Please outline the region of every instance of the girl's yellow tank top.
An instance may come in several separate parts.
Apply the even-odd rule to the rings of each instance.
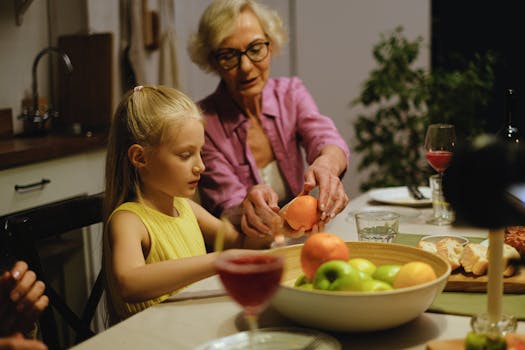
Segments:
[[[149,234],[151,244],[148,256],[146,258],[146,264],[187,257],[197,256],[207,254],[202,234],[196,218],[186,198],[175,198],[174,200],[174,206],[179,213],[179,217],[171,217],[137,202],[128,202],[124,203],[114,210],[110,217],[119,211],[129,211],[136,214],[144,224]],[[111,260],[111,252],[106,234],[104,240],[104,256],[107,286],[107,292],[109,292],[110,311],[113,321],[124,319],[155,304],[160,303],[178,291],[163,295],[157,298],[137,303],[125,303],[117,291],[115,281],[110,264]]]

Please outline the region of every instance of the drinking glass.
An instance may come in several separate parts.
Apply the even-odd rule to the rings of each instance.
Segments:
[[[437,198],[444,198],[442,186],[442,180],[444,171],[446,170],[452,158],[453,153],[456,141],[455,128],[452,124],[432,124],[428,126],[425,139],[425,155],[428,162],[434,170],[435,170],[439,173],[437,190],[438,188]],[[451,216],[441,215],[434,215],[434,217],[427,222],[431,224],[442,225],[451,224]]]
[[[228,293],[243,309],[244,316],[249,326],[249,349],[258,349],[258,342],[256,336],[258,325],[258,317],[261,312],[267,305],[271,298],[277,290],[279,286],[283,272],[283,258],[280,256],[267,254],[262,252],[244,253],[226,251],[220,254],[215,263],[215,267],[218,273],[222,283]]]
[[[393,241],[398,233],[400,215],[394,212],[386,211],[363,211],[355,214],[355,218],[359,241],[385,242],[389,243]]]
[[[215,266],[220,277],[221,281],[229,295],[239,304],[244,308],[244,315],[249,325],[250,330],[254,331],[257,327],[257,319],[259,314],[266,306],[273,295],[278,289],[283,272],[283,258],[276,255],[272,255],[260,252],[248,253],[240,253],[224,252],[216,259]]]
[[[268,304],[272,297],[279,287],[283,272],[284,260],[282,256],[255,251],[235,251],[226,251],[220,254],[214,264],[223,285],[227,292],[243,309],[244,316],[249,326],[249,332],[243,332],[217,339],[199,346],[197,350],[236,349],[266,350],[295,348],[300,349],[312,348],[340,350],[340,343],[330,335],[314,330],[295,327],[286,327],[258,328],[258,317]]]

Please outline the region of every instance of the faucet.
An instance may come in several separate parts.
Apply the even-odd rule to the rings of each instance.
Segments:
[[[70,60],[69,56],[56,47],[47,47],[39,52],[36,57],[33,63],[32,70],[32,87],[33,111],[34,115],[38,115],[39,113],[38,101],[37,82],[37,67],[40,60],[45,54],[53,52],[57,53],[62,60],[70,74],[74,70]]]
[[[41,115],[39,110],[38,101],[37,67],[40,60],[45,54],[53,52],[58,54],[67,69],[68,73],[71,73],[73,69],[69,56],[56,47],[52,47],[50,46],[40,51],[35,58],[32,67],[32,110],[24,110],[18,119],[23,119],[24,123],[24,134],[28,136],[33,136],[45,134],[45,123],[49,117],[49,110],[46,111]]]

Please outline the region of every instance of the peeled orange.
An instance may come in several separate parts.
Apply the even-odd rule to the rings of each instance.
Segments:
[[[282,215],[290,227],[295,230],[299,230],[303,228],[307,231],[312,229],[312,227],[320,220],[320,213],[318,210],[318,199],[310,195],[302,195],[295,198],[284,207],[282,211]]]
[[[393,284],[394,289],[401,288],[413,286],[432,281],[437,278],[436,274],[432,267],[428,264],[423,262],[418,261],[414,261],[404,264],[399,270],[399,271],[395,277]]]
[[[349,257],[349,252],[346,243],[337,235],[325,232],[311,234],[305,242],[301,250],[301,267],[308,280],[312,280],[313,277],[318,267],[325,262],[333,260],[337,260],[348,261]]]

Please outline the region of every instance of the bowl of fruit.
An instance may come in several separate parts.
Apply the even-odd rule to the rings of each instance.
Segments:
[[[449,264],[439,256],[414,247],[390,243],[366,242],[345,242],[336,235],[323,232],[310,235],[304,244],[289,246],[273,249],[271,253],[283,256],[285,260],[285,268],[280,288],[271,301],[272,306],[284,316],[302,325],[332,331],[354,332],[384,330],[404,324],[416,318],[426,310],[443,290],[451,271]]]

